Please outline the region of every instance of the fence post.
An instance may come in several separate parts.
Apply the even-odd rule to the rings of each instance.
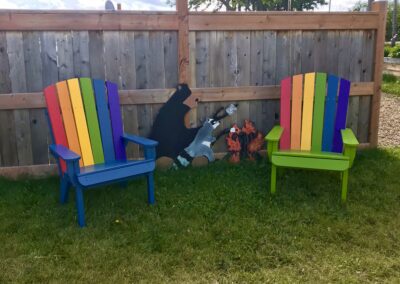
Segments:
[[[188,15],[189,11],[188,6],[188,0],[176,0],[176,6],[179,20],[178,41],[179,41],[178,46],[178,65],[179,79],[179,83],[188,83],[189,77],[190,79],[189,72],[189,25],[188,21],[189,17]]]
[[[379,119],[380,107],[381,93],[382,75],[383,63],[384,51],[385,33],[386,23],[387,5],[387,1],[376,1],[372,3],[372,11],[379,13],[379,23],[376,31],[376,35],[374,65],[374,93],[372,97],[370,126],[369,137],[370,147],[377,147],[378,141]]]

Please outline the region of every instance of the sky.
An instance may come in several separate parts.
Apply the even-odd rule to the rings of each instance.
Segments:
[[[81,9],[100,10],[104,9],[105,0],[0,0],[0,9]],[[120,0],[116,1],[112,1],[116,7],[117,2],[122,4],[122,10],[174,10],[175,8],[168,5],[166,0]],[[333,11],[347,11],[359,0],[332,0],[331,9]],[[328,5],[327,5],[317,9],[321,11],[328,11]]]

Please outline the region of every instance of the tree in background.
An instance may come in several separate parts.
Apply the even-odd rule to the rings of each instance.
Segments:
[[[391,46],[394,47],[396,43],[398,31],[398,8],[397,1],[399,0],[394,0],[393,10],[392,17],[392,31]]]
[[[189,8],[195,10],[212,7],[217,11],[219,10],[234,11],[283,11],[288,10],[288,6],[289,0],[189,0]],[[311,10],[315,9],[319,5],[325,5],[327,4],[326,0],[291,0],[291,10],[298,11]],[[175,4],[175,0],[167,0],[167,3],[173,5]]]
[[[394,13],[394,7],[395,3],[392,1],[388,3],[387,18],[385,40],[390,42],[394,34],[397,34],[400,29],[399,22],[400,24],[400,20],[399,7],[397,7],[396,12],[397,13]],[[354,5],[352,9],[350,10],[355,11],[364,11],[368,10],[368,2],[361,0],[354,4]],[[392,20],[394,14],[398,15],[397,16],[395,21]],[[399,38],[398,36],[397,39]]]

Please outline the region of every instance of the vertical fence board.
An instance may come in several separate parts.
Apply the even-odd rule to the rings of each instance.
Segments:
[[[237,60],[236,81],[235,86],[250,86],[250,73],[251,65],[250,67],[251,59],[251,47],[250,32],[240,32],[236,34],[237,40]],[[249,102],[245,101],[241,101],[238,106],[237,114],[225,119],[224,123],[228,124],[228,128],[236,121],[240,124],[242,124],[244,120],[250,118],[250,107]]]
[[[23,35],[23,43],[24,53],[27,91],[32,92],[37,92],[43,90],[42,64],[40,50],[40,32],[25,32]],[[49,129],[44,109],[33,109],[29,111],[32,146],[33,164],[45,164],[49,162],[48,143]]]
[[[373,62],[374,54],[375,32],[371,31],[365,31],[363,34],[363,38],[362,59],[363,57],[362,66],[362,72],[361,81],[373,81],[373,74],[374,66]],[[369,129],[371,109],[371,96],[362,96],[359,100],[359,107],[358,114],[359,112],[358,129],[358,138],[361,143],[367,143],[369,135]]]
[[[290,64],[290,73],[291,75],[300,74],[301,72],[301,53],[302,39],[302,35],[301,31],[291,31],[290,34],[290,56],[289,60]]]
[[[25,73],[26,75],[23,48],[23,38],[21,32],[11,32],[7,34],[7,50],[9,62],[14,62],[10,67],[10,72],[11,88],[12,92],[27,92]],[[29,121],[29,110],[14,110],[15,129],[17,149],[18,165],[30,165],[33,163],[32,150],[32,143],[30,126]]]
[[[274,85],[277,79],[275,70],[277,62],[276,60],[278,51],[277,48],[277,32],[273,31],[264,31],[264,40],[263,79],[263,85]],[[263,129],[266,134],[274,125],[279,124],[279,100],[268,100],[262,103],[262,116],[266,118],[263,124]]]
[[[250,85],[259,86],[263,84],[263,66],[264,44],[263,38],[265,33],[262,31],[255,31],[251,33],[250,46],[251,51],[250,54]],[[262,107],[263,101],[257,100],[249,103],[249,111],[251,115],[251,119],[255,124],[256,128],[264,132],[264,126],[263,124],[264,118],[262,115]]]
[[[145,89],[149,88],[149,69],[148,65],[149,51],[149,32],[135,32],[135,53],[136,75],[136,89]],[[151,122],[152,116],[151,109],[151,105],[138,105],[138,124],[139,134],[142,136],[147,136],[149,135],[152,123]]]
[[[314,47],[314,33],[309,31],[303,31],[302,33],[301,54],[301,68],[302,72],[300,73],[304,73],[313,72],[314,70],[315,55],[314,52],[315,52]]]
[[[5,110],[0,112],[0,121],[1,125],[0,130],[0,166],[16,166],[18,165],[15,127],[15,123],[12,110]],[[11,81],[9,75],[10,71],[10,67],[9,60],[7,52],[7,38],[5,32],[0,32],[0,93],[11,93]]]
[[[362,33],[364,32],[358,31],[351,31],[351,44],[349,48],[350,50],[350,72],[348,77],[345,77],[353,82],[358,82],[361,80],[362,68],[362,48],[363,40]],[[356,135],[358,132],[358,126],[359,106],[359,102],[360,96],[351,96],[349,103],[349,109],[347,117],[347,127],[350,127]]]
[[[56,38],[56,32],[41,32],[40,36],[41,50],[42,77],[43,87],[46,87],[50,85],[54,84],[59,81],[58,72],[57,61]],[[53,143],[50,133],[50,130],[48,130],[47,140],[49,144]],[[56,163],[56,161],[50,154],[50,163]],[[50,127],[47,125],[47,130]]]
[[[164,32],[149,32],[149,59],[148,63],[149,69],[149,88],[154,89],[160,89],[165,88],[165,83],[166,79],[165,74],[164,43]],[[151,127],[159,111],[163,104],[151,104],[151,115],[152,113],[151,122]]]
[[[72,31],[73,51],[73,59],[74,77],[90,77],[90,64],[89,41],[89,35],[88,31]]]
[[[175,88],[178,83],[178,40],[176,32],[164,32],[164,39],[163,43],[164,51],[164,62],[165,88]],[[194,84],[189,82],[190,86]]]
[[[326,53],[327,59],[326,57],[327,63],[327,73],[332,74],[338,74],[338,66],[337,61],[338,63],[339,47],[339,41],[340,35],[338,31],[328,31],[327,34],[327,48]]]
[[[103,31],[89,31],[89,57],[90,69],[91,77],[95,79],[105,79],[105,75],[104,52],[104,48]]]
[[[56,37],[57,51],[58,72],[59,76],[59,80],[64,80],[69,79],[74,77],[73,55],[73,51],[72,36],[71,32],[63,32],[61,33],[57,33]]]
[[[121,61],[120,62],[120,73],[122,89],[136,89],[136,80],[135,57],[134,32],[121,31],[119,34],[119,44]],[[137,135],[139,134],[138,127],[137,105],[123,105],[122,109],[124,132]],[[127,156],[130,159],[136,158],[140,157],[139,146],[133,143],[129,143],[126,148]]]

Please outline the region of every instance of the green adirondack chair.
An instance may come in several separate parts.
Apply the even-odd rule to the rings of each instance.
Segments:
[[[271,194],[276,193],[276,183],[277,167],[283,167],[338,171],[342,173],[342,185],[341,200],[345,203],[347,195],[348,174],[355,157],[358,142],[351,129],[345,129],[350,89],[350,81],[323,73],[308,73],[286,78],[281,81],[281,87],[280,126],[276,126],[266,135],[268,157],[272,164],[271,177]]]

